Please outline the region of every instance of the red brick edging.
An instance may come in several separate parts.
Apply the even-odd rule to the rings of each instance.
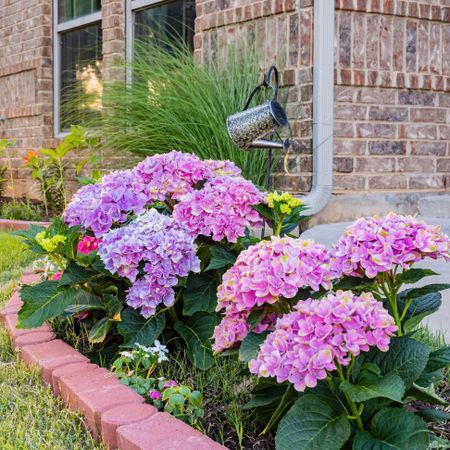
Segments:
[[[144,403],[144,399],[130,388],[120,383],[113,373],[92,363],[83,355],[61,340],[57,338],[47,323],[37,329],[16,329],[18,313],[22,303],[17,289],[0,312],[0,320],[4,325],[12,339],[13,346],[26,364],[40,369],[44,383],[51,385],[54,394],[61,397],[65,406],[83,415],[87,426],[95,438],[100,439],[111,449],[116,448],[123,450],[227,450],[225,448],[185,423],[166,413],[159,412],[152,406]],[[38,275],[28,273],[23,276],[23,283],[29,283],[40,280]]]
[[[36,225],[44,227],[48,227],[51,222],[22,221],[22,220],[0,219],[0,231],[13,231],[24,230],[28,229],[30,225]]]

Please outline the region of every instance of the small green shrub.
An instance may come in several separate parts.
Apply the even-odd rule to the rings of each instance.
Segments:
[[[15,200],[17,201],[5,202],[0,206],[0,218],[14,220],[39,221],[43,221],[43,213],[42,208],[38,205],[33,204],[28,201],[30,200]]]

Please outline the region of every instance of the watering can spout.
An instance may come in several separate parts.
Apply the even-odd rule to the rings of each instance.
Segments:
[[[249,148],[264,148],[277,149],[281,149],[285,150],[289,148],[290,144],[289,138],[281,142],[270,141],[261,139],[258,139],[254,141],[249,145]]]

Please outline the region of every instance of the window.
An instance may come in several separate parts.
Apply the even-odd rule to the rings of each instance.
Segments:
[[[173,38],[182,38],[189,46],[193,47],[195,12],[195,0],[172,0],[164,2],[156,0],[128,0],[128,16],[127,57],[131,59],[133,52],[133,41],[136,40],[147,42],[158,40],[164,41]]]
[[[55,136],[67,131],[70,125],[80,123],[81,120],[94,114],[98,114],[101,107],[102,80],[101,76],[102,56],[101,0],[59,0],[54,2],[54,122]]]

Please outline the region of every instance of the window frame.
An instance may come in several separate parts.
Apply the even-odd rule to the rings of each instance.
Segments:
[[[77,18],[58,23],[58,0],[53,0],[53,85],[53,122],[54,138],[62,138],[68,135],[69,131],[60,130],[61,122],[61,51],[61,33],[68,31],[75,30],[94,23],[102,22],[102,10],[97,11]]]

